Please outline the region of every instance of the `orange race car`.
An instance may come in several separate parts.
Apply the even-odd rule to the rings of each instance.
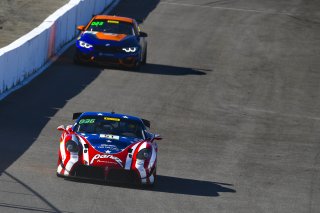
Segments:
[[[119,65],[128,68],[139,68],[141,64],[146,64],[147,56],[147,40],[146,42],[147,33],[141,32],[136,20],[129,18],[116,16],[102,15],[98,15],[93,17],[87,26],[78,26],[77,29],[81,31],[81,33],[76,42],[76,52],[74,56],[74,62],[78,64],[91,63],[95,63],[105,65]]]

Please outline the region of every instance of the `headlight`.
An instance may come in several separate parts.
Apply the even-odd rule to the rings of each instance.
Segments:
[[[70,152],[78,152],[79,150],[78,144],[74,141],[72,140],[70,140],[66,142],[66,149]]]
[[[79,41],[79,44],[80,46],[88,49],[93,47],[94,46],[83,41]]]
[[[145,149],[140,150],[138,154],[137,155],[137,159],[144,160],[146,160],[150,158],[152,153],[152,150],[148,149],[145,148]]]
[[[136,52],[138,48],[136,47],[124,47],[126,48],[122,48],[122,50],[128,53],[131,52]]]

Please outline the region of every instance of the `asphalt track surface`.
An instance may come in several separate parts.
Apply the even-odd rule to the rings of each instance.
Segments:
[[[5,46],[14,41],[20,37],[24,35],[42,23],[44,19],[68,2],[70,0],[0,0],[0,48]]]
[[[267,213],[272,212],[287,213],[292,212],[303,213],[320,212],[320,71],[320,25],[319,4],[315,1],[222,1],[210,2],[202,0],[142,1],[125,0],[111,13],[145,19],[141,28],[149,34],[148,64],[139,71],[128,71],[108,68],[75,66],[72,62],[73,47],[69,49],[43,74],[38,77],[27,86],[19,90],[0,102],[0,133],[1,137],[0,162],[0,212],[220,212]],[[59,133],[54,129],[61,124],[70,124],[72,113],[80,111],[112,111],[140,116],[151,120],[152,129],[164,137],[159,143],[158,171],[159,181],[155,189],[142,189],[120,185],[106,185],[92,182],[70,181],[55,176]]]

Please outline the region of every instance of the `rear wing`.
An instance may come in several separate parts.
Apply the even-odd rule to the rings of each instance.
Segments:
[[[74,120],[78,119],[83,112],[75,112],[77,113],[73,113],[73,115],[72,119]]]
[[[145,119],[141,119],[143,123],[146,127],[150,128],[150,121],[149,121]]]

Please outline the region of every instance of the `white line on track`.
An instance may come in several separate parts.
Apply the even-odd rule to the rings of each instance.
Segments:
[[[276,12],[260,10],[248,9],[239,8],[227,7],[212,6],[206,5],[201,5],[193,4],[183,3],[165,2],[166,1],[159,3],[161,4],[167,4],[180,6],[191,7],[209,8],[213,9],[222,10],[228,10],[244,12],[260,13],[267,14],[278,15],[295,16],[295,14],[288,13],[282,12]]]

